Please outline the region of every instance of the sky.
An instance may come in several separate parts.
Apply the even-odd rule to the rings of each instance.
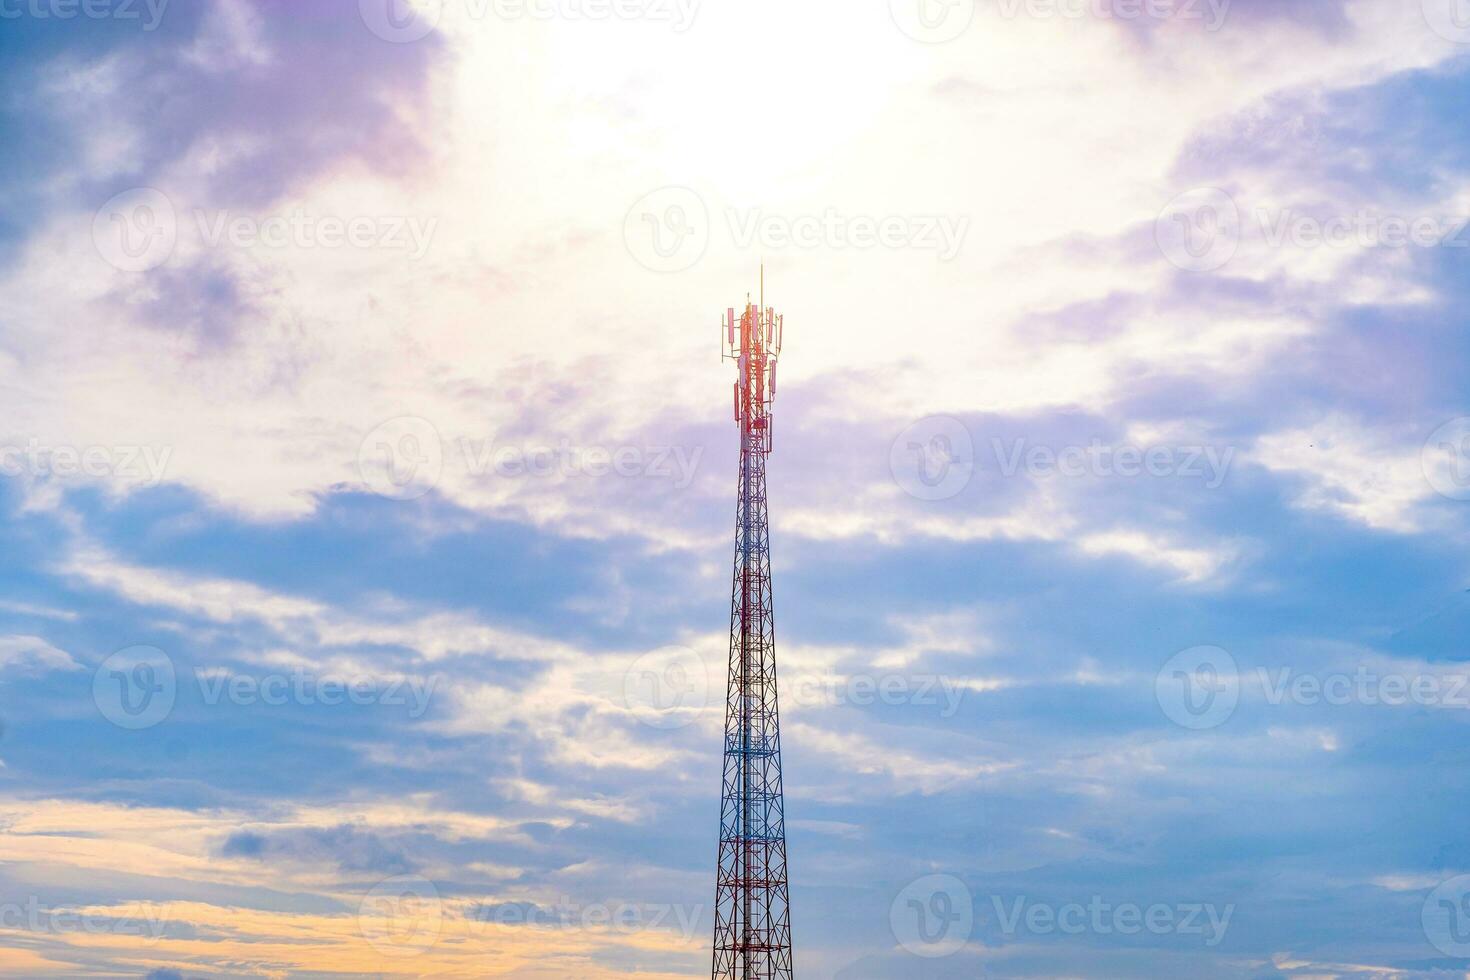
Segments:
[[[49,978],[696,977],[709,971],[737,444],[719,335],[726,309],[759,292],[786,317],[769,484],[796,973],[805,979],[1470,977],[1470,557],[1470,250],[1470,8],[1460,0],[818,0],[0,0],[0,843],[0,975]]]

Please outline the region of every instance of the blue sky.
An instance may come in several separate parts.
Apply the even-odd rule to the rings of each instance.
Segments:
[[[1025,3],[739,5],[632,0],[600,17],[583,4],[142,2],[0,2],[0,162],[0,694],[0,974],[55,977],[689,977],[708,970],[737,447],[717,324],[766,275],[766,298],[787,316],[770,484],[796,967],[803,978],[1439,978],[1470,974],[1470,844],[1465,843],[1470,411],[1466,406],[1470,40],[1448,0],[1241,0],[1219,4]]]

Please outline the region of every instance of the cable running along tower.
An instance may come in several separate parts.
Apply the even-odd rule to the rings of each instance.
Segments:
[[[713,948],[713,980],[791,980],[793,973],[790,925],[766,487],[766,460],[772,448],[772,410],[783,320],[763,305],[763,274],[759,307],[748,300],[741,315],[728,308],[724,324],[724,354],[739,366],[734,391],[734,417],[740,429],[740,459],[723,766],[723,780]]]

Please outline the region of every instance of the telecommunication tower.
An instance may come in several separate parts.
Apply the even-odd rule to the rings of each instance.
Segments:
[[[763,304],[763,270],[759,305],[747,301],[741,314],[729,307],[722,325],[724,355],[739,365],[733,400],[734,418],[740,429],[740,459],[723,766],[723,782],[713,948],[713,980],[791,980],[793,974],[775,650],[765,465],[772,448],[772,410],[784,319]]]

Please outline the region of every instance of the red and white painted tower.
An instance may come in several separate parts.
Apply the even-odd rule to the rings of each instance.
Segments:
[[[772,411],[784,320],[763,304],[763,272],[760,305],[747,301],[741,314],[730,308],[723,323],[725,355],[738,363],[738,376],[734,388],[734,417],[740,428],[740,456],[725,732],[723,781],[712,970],[713,980],[791,980],[793,973],[789,904],[766,486],[766,462],[772,448]]]

